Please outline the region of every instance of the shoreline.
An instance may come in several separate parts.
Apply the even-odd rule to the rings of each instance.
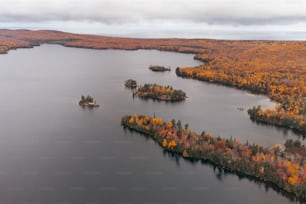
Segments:
[[[142,49],[194,54],[194,59],[202,62],[202,67],[211,64],[210,68],[206,74],[212,71],[216,71],[223,69],[226,73],[230,71],[229,77],[243,75],[250,72],[259,73],[264,73],[268,72],[275,73],[275,66],[279,68],[279,73],[290,75],[290,83],[297,83],[301,85],[291,87],[284,82],[280,81],[278,85],[275,85],[278,93],[284,87],[286,92],[275,95],[270,95],[270,79],[264,79],[262,83],[265,88],[259,88],[253,84],[249,87],[240,82],[230,83],[226,82],[222,77],[218,81],[209,79],[205,80],[201,77],[194,77],[200,80],[229,87],[248,91],[255,94],[261,94],[276,102],[284,102],[284,97],[291,97],[290,105],[294,105],[294,99],[295,95],[290,95],[293,89],[299,90],[298,96],[301,100],[300,104],[306,103],[306,93],[301,84],[305,83],[305,79],[301,77],[301,71],[306,70],[306,60],[300,52],[300,48],[306,47],[306,41],[299,41],[247,40],[224,40],[202,39],[164,38],[137,38],[115,37],[109,37],[94,35],[78,34],[48,30],[39,30],[35,31],[27,30],[14,30],[0,29],[0,53],[4,54],[11,50],[21,48],[32,48],[44,44],[55,44],[73,48],[92,49],[103,50],[107,49],[126,50],[138,50]],[[302,114],[305,110],[292,111],[285,109],[288,114],[294,113],[296,117],[304,116],[300,123],[306,124],[306,116]],[[272,46],[274,52],[289,55],[286,57],[281,57],[277,55],[272,61],[269,54],[264,53],[269,53]],[[275,126],[275,124],[267,120],[265,123]],[[253,63],[254,59],[260,59],[259,63]],[[200,67],[188,67],[194,71]],[[288,64],[287,61],[296,62],[296,64]],[[283,125],[284,128],[291,129],[290,126]],[[246,52],[248,53],[242,57],[238,56]],[[272,109],[277,114],[279,110]],[[189,78],[195,78],[193,77],[182,76]]]
[[[159,101],[174,102],[178,102],[186,100],[187,96],[186,97],[186,93],[181,90],[177,90],[170,86],[163,86],[155,84],[144,84],[143,86],[139,86],[135,92],[133,92],[133,99],[135,96],[137,97],[145,99],[151,99]]]
[[[256,145],[254,146],[261,151],[255,154],[251,154],[249,149],[253,148],[253,146],[246,144],[240,144],[240,142],[235,140],[229,141],[224,139],[212,137],[208,132],[201,136],[187,129],[184,129],[182,135],[176,135],[178,130],[171,125],[170,122],[164,122],[160,119],[155,117],[141,116],[134,116],[123,116],[121,123],[123,127],[142,134],[151,138],[157,142],[161,147],[167,151],[177,154],[189,160],[202,160],[207,161],[227,171],[245,176],[250,177],[262,182],[273,185],[283,191],[303,201],[306,201],[306,195],[305,182],[301,184],[291,183],[291,177],[286,178],[285,180],[275,174],[279,172],[278,171],[273,162],[267,162],[266,157],[278,156],[273,154],[269,149]],[[225,143],[224,151],[219,149],[211,149],[212,147],[211,143],[206,141],[207,139],[217,146]],[[289,160],[279,157],[279,163],[288,162]],[[240,151],[249,152],[240,157]],[[183,138],[187,136],[190,138],[186,142]],[[233,155],[227,153],[227,151],[234,151]],[[251,165],[255,165],[254,169],[251,170]],[[263,166],[267,169],[262,170]],[[301,176],[305,176],[306,172],[305,173]],[[260,159],[258,161],[253,159]]]

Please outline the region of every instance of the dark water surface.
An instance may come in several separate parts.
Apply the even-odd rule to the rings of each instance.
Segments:
[[[239,179],[237,175],[219,174],[210,165],[198,163],[194,164],[163,153],[162,149],[152,141],[138,134],[125,131],[120,125],[120,120],[123,115],[136,113],[153,115],[154,113],[166,120],[179,119],[184,123],[189,123],[190,128],[199,132],[205,130],[224,137],[232,136],[243,141],[255,142],[265,146],[283,142],[289,138],[299,138],[291,132],[268,126],[259,126],[249,120],[246,109],[259,104],[266,107],[274,106],[266,97],[252,95],[245,92],[221,86],[176,77],[174,71],[165,73],[155,73],[148,70],[149,65],[164,65],[174,67],[199,65],[197,61],[193,60],[193,55],[146,50],[134,51],[96,50],[69,48],[53,45],[45,45],[32,49],[20,49],[16,51],[10,51],[8,55],[0,55],[0,132],[0,203],[279,203],[293,203],[288,199],[262,184],[258,184],[247,179]],[[124,88],[123,83],[128,78],[136,79],[140,84],[148,82],[169,85],[184,90],[189,98],[184,102],[171,104],[162,102],[146,101],[131,97],[131,91]],[[91,94],[102,107],[96,109],[82,109],[77,104],[81,94]],[[243,107],[245,111],[239,111],[236,107]]]

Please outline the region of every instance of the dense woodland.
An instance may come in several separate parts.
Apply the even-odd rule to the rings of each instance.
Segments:
[[[77,47],[99,49],[124,49],[128,50],[145,49],[153,49],[195,54],[195,59],[202,61],[202,65],[198,67],[184,67],[176,70],[177,74],[181,76],[225,85],[266,95],[279,103],[274,110],[263,110],[258,106],[248,111],[252,119],[264,123],[291,128],[305,135],[306,125],[306,42],[292,41],[241,41],[198,39],[140,39],[107,37],[92,35],[83,35],[54,31],[6,30],[0,30],[0,53],[5,53],[11,49],[22,48],[30,48],[44,43],[57,44],[69,47]],[[306,150],[298,141],[287,141],[284,147],[276,144],[273,148],[266,148],[253,144],[243,144],[233,139],[223,139],[204,132],[200,135],[188,130],[188,124],[184,125],[179,121],[163,122],[160,118],[134,115],[124,117],[121,122],[124,126],[150,136],[166,149],[180,154],[186,158],[196,158],[210,161],[219,166],[228,170],[245,174],[274,184],[285,191],[290,192],[301,198],[306,200]]]
[[[92,35],[81,35],[55,31],[5,30],[0,30],[0,53],[6,53],[8,50],[20,47],[31,47],[45,43],[50,43],[59,44],[64,46],[100,49],[125,49],[129,50],[142,49],[153,49],[189,53],[195,54],[195,58],[202,61],[203,65],[191,68],[187,67],[178,69],[177,72],[178,76],[193,78],[234,87],[266,95],[280,104],[273,110],[263,110],[255,108],[257,111],[249,111],[251,118],[257,121],[265,123],[294,129],[305,135],[306,123],[306,46],[306,42],[298,41],[241,41],[198,39],[140,39],[107,37]]]
[[[195,68],[178,68],[176,72],[178,76],[197,79],[214,83],[224,84],[222,85],[230,86],[249,91],[266,95],[271,99],[279,103],[274,110],[263,110],[259,107],[254,108],[249,110],[250,117],[256,121],[274,125],[293,129],[296,131],[302,133],[305,137],[306,133],[306,89],[305,85],[306,79],[306,68],[301,66],[297,68],[287,67],[283,69],[272,66],[266,66],[266,68],[256,68],[255,64],[249,67],[248,67],[246,63],[244,68],[239,68],[242,64],[238,63],[237,68],[230,66],[230,64],[218,64],[219,62],[208,61],[204,64]]]
[[[253,177],[266,182],[272,183],[285,191],[289,192],[302,199],[306,200],[306,151],[299,141],[288,140],[285,145],[275,144],[272,148],[267,148],[254,144],[242,144],[238,141],[234,139],[223,139],[219,137],[214,137],[209,133],[203,131],[201,135],[191,131],[188,127],[188,124],[182,125],[181,121],[177,121],[173,120],[165,123],[161,118],[156,117],[140,116],[135,114],[123,117],[121,122],[123,126],[151,137],[159,143],[162,147],[171,152],[177,153],[186,158],[207,160],[224,169]]]
[[[133,93],[133,96],[137,96],[143,98],[149,98],[157,100],[170,101],[181,101],[186,99],[186,93],[181,90],[177,90],[170,86],[163,86],[155,84],[144,84],[144,85],[139,87],[136,92]]]

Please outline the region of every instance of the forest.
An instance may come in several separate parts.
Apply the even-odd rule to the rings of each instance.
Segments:
[[[195,39],[176,39],[172,38],[158,39],[142,39],[109,37],[93,35],[82,35],[49,30],[41,30],[37,31],[25,30],[6,30],[2,29],[0,32],[0,53],[5,53],[11,49],[37,46],[43,43],[48,43],[57,44],[70,47],[77,47],[99,49],[123,49],[127,50],[150,49],[188,53],[194,54],[196,60],[200,60],[203,64],[197,67],[182,67],[176,70],[178,76],[197,79],[213,83],[217,83],[249,91],[255,93],[262,94],[279,103],[273,110],[262,110],[259,106],[249,110],[250,118],[256,121],[264,123],[293,129],[305,136],[306,122],[306,42],[300,41],[254,41]]]
[[[268,182],[273,184],[285,191],[293,194],[297,197],[304,200],[306,199],[306,151],[299,141],[288,140],[284,145],[276,144],[272,148],[267,148],[254,144],[242,144],[238,141],[232,138],[224,139],[214,136],[204,130],[200,135],[190,130],[188,124],[182,125],[183,122],[174,120],[167,122],[155,116],[152,117],[133,114],[135,115],[125,116],[122,119],[121,124],[125,127],[150,137],[156,141],[161,146],[168,151],[176,153],[187,159],[195,159],[206,160],[226,170],[253,177],[264,182]]]
[[[196,79],[229,86],[259,94],[264,94],[279,104],[272,110],[262,110],[261,107],[255,107],[252,109],[248,110],[251,119],[260,122],[292,129],[304,135],[305,137],[306,123],[306,89],[305,85],[306,79],[306,70],[304,65],[295,65],[292,67],[284,61],[282,65],[280,63],[272,65],[270,64],[266,64],[260,60],[259,65],[255,63],[251,63],[238,59],[237,62],[223,62],[224,58],[217,62],[215,59],[206,59],[206,62],[201,66],[194,68],[177,68],[176,71],[177,75],[183,77]],[[249,61],[252,62],[252,55],[249,56]]]
[[[137,96],[143,98],[149,98],[157,100],[168,101],[173,101],[171,102],[177,101],[181,101],[186,99],[186,93],[181,90],[177,90],[170,86],[163,86],[155,84],[143,84],[145,85],[139,87],[136,92],[133,93],[133,96]]]

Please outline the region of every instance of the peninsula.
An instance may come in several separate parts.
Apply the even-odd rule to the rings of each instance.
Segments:
[[[94,35],[76,34],[50,30],[40,30],[36,31],[26,30],[14,30],[0,29],[0,53],[5,53],[11,49],[24,48],[29,48],[40,45],[44,43],[57,44],[69,47],[73,47],[99,49],[120,49],[127,50],[152,49],[185,53],[193,53],[195,59],[201,61],[203,64],[196,67],[181,67],[176,70],[177,76],[196,79],[212,83],[216,83],[265,95],[280,104],[273,109],[265,110],[254,108],[255,111],[249,111],[250,117],[259,122],[276,126],[281,126],[289,129],[293,129],[301,133],[305,136],[306,124],[306,59],[305,55],[306,49],[306,41],[274,41],[270,40],[264,41],[260,40],[256,41],[226,40],[194,39],[179,39],[175,38],[157,39],[144,39],[113,37],[109,37]]]
[[[125,127],[150,137],[156,141],[161,146],[168,151],[179,154],[188,159],[206,160],[221,168],[228,170],[228,171],[241,174],[255,178],[263,182],[271,183],[284,191],[288,192],[301,199],[306,200],[306,163],[305,159],[306,153],[306,148],[298,141],[288,140],[285,145],[277,144],[270,148],[266,148],[255,144],[242,144],[238,141],[234,139],[223,139],[219,137],[213,137],[210,133],[204,132],[200,135],[188,129],[188,124],[183,127],[181,121],[177,121],[173,120],[165,123],[162,119],[157,117],[141,116],[135,115],[125,116],[121,119],[121,124]]]

